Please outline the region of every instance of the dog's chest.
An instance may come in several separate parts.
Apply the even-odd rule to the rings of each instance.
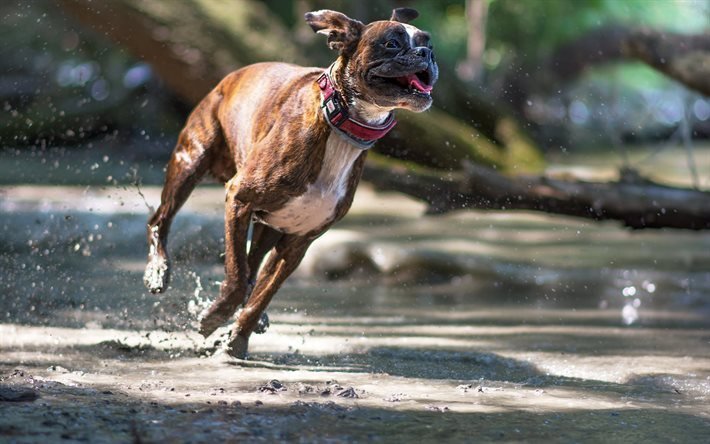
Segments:
[[[346,196],[353,164],[362,151],[332,132],[327,141],[322,168],[316,181],[310,184],[302,195],[292,198],[280,209],[266,214],[262,217],[262,221],[272,227],[286,233],[303,235],[323,227],[334,219],[339,202]]]

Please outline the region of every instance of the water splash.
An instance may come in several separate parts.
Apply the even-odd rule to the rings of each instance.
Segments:
[[[187,273],[195,282],[195,289],[192,298],[188,302],[187,311],[193,316],[197,318],[204,310],[208,308],[211,302],[207,297],[200,297],[201,294],[204,289],[201,283],[201,279],[197,272],[191,271]]]

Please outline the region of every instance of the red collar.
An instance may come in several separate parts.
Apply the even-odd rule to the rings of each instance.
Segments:
[[[372,125],[357,120],[349,116],[348,109],[346,105],[341,98],[340,94],[336,91],[329,74],[330,67],[316,80],[321,91],[322,100],[321,103],[325,117],[329,125],[356,144],[364,149],[370,148],[375,142],[385,136],[397,123],[392,112],[390,114],[382,125]]]

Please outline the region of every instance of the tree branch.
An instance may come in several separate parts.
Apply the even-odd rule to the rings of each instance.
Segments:
[[[649,29],[641,29],[632,33],[626,40],[623,46],[624,53],[643,62],[692,89],[710,97],[710,33],[689,35],[661,32]]]

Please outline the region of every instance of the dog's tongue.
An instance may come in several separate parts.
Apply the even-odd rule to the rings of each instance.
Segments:
[[[423,84],[419,78],[414,74],[410,74],[405,77],[407,84],[417,90],[423,93],[427,93],[432,92],[433,86]]]

